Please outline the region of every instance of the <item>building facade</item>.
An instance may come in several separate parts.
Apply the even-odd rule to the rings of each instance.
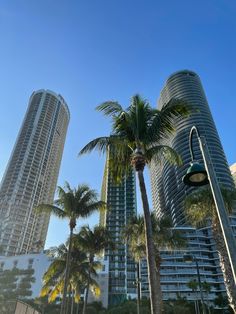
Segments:
[[[43,252],[35,254],[27,254],[11,256],[0,256],[0,294],[5,301],[17,299],[23,299],[27,298],[31,299],[39,297],[41,289],[43,285],[42,279],[45,272],[46,272],[52,261],[52,259]]]
[[[186,242],[186,247],[182,249],[170,251],[164,250],[161,251],[161,259],[162,259],[160,275],[161,275],[161,284],[163,296],[163,300],[173,300],[179,297],[192,301],[199,300],[199,294],[192,290],[189,286],[189,282],[194,280],[198,281],[196,264],[195,262],[187,263],[183,260],[186,253],[195,257],[198,263],[199,267],[200,278],[202,283],[207,282],[210,286],[210,291],[208,292],[204,290],[203,295],[205,302],[213,303],[216,298],[221,294],[225,295],[225,288],[217,251],[210,227],[198,229],[188,226],[182,226],[175,228],[181,232],[181,233]],[[142,284],[142,292],[143,296],[149,297],[149,290],[146,261],[144,259],[141,264]],[[236,223],[235,219],[232,223]]]
[[[191,127],[194,125],[198,127],[200,135],[205,137],[212,163],[219,183],[229,188],[233,188],[233,182],[222,146],[218,134],[215,124],[212,117],[202,85],[199,76],[192,71],[184,70],[175,73],[168,78],[162,91],[158,104],[159,110],[172,98],[183,99],[193,107],[193,111],[190,116],[183,119],[177,119],[175,125],[176,130],[173,136],[166,142],[181,155],[183,162],[183,166],[179,167],[173,166],[165,162],[160,166],[154,163],[151,166],[151,185],[153,202],[153,206],[159,216],[166,214],[170,215],[175,226],[183,225],[187,223],[183,210],[183,199],[190,188],[183,184],[182,179],[188,168],[191,160],[189,146],[189,135]],[[195,158],[203,164],[202,158],[196,136],[193,136],[193,147]]]
[[[42,203],[52,203],[55,191],[59,170],[70,114],[66,103],[62,97],[48,90],[38,90],[31,95],[27,111],[1,184],[0,191],[0,245],[2,252],[6,255],[12,255],[23,254],[31,252],[40,252],[44,246],[49,222],[49,213],[36,214],[34,211],[35,206]]]
[[[134,285],[135,279],[135,264],[129,255],[127,246],[122,239],[122,230],[129,220],[131,216],[136,215],[136,191],[135,174],[133,172],[119,184],[115,184],[112,180],[108,162],[106,162],[103,179],[102,188],[102,200],[108,204],[108,210],[100,213],[100,224],[106,227],[111,234],[115,246],[114,250],[105,249],[104,259],[108,261],[109,274],[108,285],[108,304],[113,305],[118,304],[129,297],[135,297],[136,290]]]
[[[178,295],[194,301],[198,296],[188,286],[188,281],[197,279],[196,266],[194,263],[190,264],[185,263],[183,257],[186,253],[194,255],[198,262],[201,281],[209,283],[212,289],[209,294],[204,293],[204,300],[208,299],[211,303],[219,294],[225,294],[225,290],[222,273],[220,268],[218,255],[210,227],[196,229],[189,226],[184,211],[184,206],[183,201],[186,195],[192,188],[184,185],[182,179],[188,169],[191,159],[189,145],[189,134],[192,126],[195,125],[199,130],[201,136],[204,136],[207,143],[212,162],[219,184],[232,189],[234,185],[226,159],[207,101],[200,79],[197,74],[191,71],[185,70],[173,74],[168,78],[162,91],[158,104],[159,110],[172,98],[183,99],[192,106],[194,110],[191,115],[185,118],[176,120],[175,126],[176,130],[174,135],[164,143],[169,145],[173,148],[181,155],[183,162],[183,166],[177,167],[164,162],[161,166],[154,163],[151,164],[151,184],[153,203],[153,207],[159,217],[166,215],[170,216],[174,224],[175,228],[179,229],[186,240],[187,245],[186,250],[170,252],[162,251],[161,282],[164,299],[176,299]],[[193,149],[196,160],[203,164],[202,156],[196,136],[193,133]],[[236,217],[231,217],[231,221],[234,232],[235,232]],[[145,276],[145,260],[143,271]],[[147,286],[143,285],[144,293]]]

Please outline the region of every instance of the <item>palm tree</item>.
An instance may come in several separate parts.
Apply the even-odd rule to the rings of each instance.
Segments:
[[[230,263],[227,251],[222,233],[215,206],[215,203],[211,191],[209,187],[204,187],[191,193],[186,197],[185,202],[186,213],[190,221],[195,227],[207,225],[205,224],[211,222],[213,237],[215,241],[219,256],[220,264],[223,275],[229,303],[235,314],[236,312],[236,287],[234,281]],[[233,208],[234,201],[236,200],[236,189],[231,189],[221,188],[222,195],[225,203],[225,206],[229,213],[231,213]]]
[[[88,293],[91,285],[92,279],[90,269],[90,265],[92,268],[95,262],[94,260],[95,256],[101,254],[105,248],[109,247],[112,248],[114,247],[113,243],[111,239],[111,236],[107,229],[101,226],[95,226],[92,231],[88,225],[81,227],[79,234],[75,235],[74,234],[75,246],[76,247],[86,254],[87,254],[89,263],[88,280],[85,289],[84,303],[83,310],[83,314],[85,314],[87,305],[88,297]]]
[[[42,204],[36,207],[36,211],[40,212],[42,211],[52,213],[58,217],[65,219],[65,218],[69,219],[70,234],[69,241],[69,245],[65,269],[65,278],[62,301],[61,310],[61,314],[64,314],[66,311],[66,300],[67,288],[70,268],[69,270],[69,266],[72,241],[73,231],[76,226],[76,220],[79,218],[86,218],[95,211],[99,209],[104,208],[105,204],[104,202],[98,200],[98,196],[95,190],[90,189],[88,185],[84,184],[78,185],[78,187],[73,189],[70,187],[69,183],[66,182],[64,190],[60,185],[58,188],[58,199],[54,201],[54,205],[46,204]]]
[[[165,140],[168,136],[174,132],[174,118],[186,115],[189,111],[182,100],[172,99],[160,110],[151,108],[148,102],[139,95],[135,95],[131,99],[130,105],[125,111],[119,103],[111,101],[106,102],[97,107],[97,110],[101,111],[107,116],[111,117],[113,122],[111,135],[94,139],[89,143],[80,151],[80,155],[90,152],[96,149],[103,153],[107,152],[109,165],[114,178],[120,179],[131,170],[131,165],[134,167],[138,175],[145,220],[146,250],[150,288],[151,308],[152,313],[157,314],[162,312],[161,288],[160,283],[157,279],[153,239],[150,214],[149,206],[144,178],[143,172],[146,164],[150,164],[151,160],[159,162],[163,157],[176,164],[180,164],[181,160],[179,156],[173,149],[166,145],[159,145],[160,141]]]
[[[190,280],[187,284],[187,285],[196,295],[195,307],[195,311],[199,314],[200,314],[200,311],[198,299],[197,288],[198,290],[198,282],[194,279],[195,280]]]
[[[94,278],[97,274],[97,270],[100,269],[101,265],[99,262],[93,263],[94,264],[89,263],[86,253],[79,251],[74,244],[74,236],[72,242],[72,247],[70,263],[70,271],[68,281],[68,285],[69,295],[71,295],[71,311],[73,314],[73,310],[74,300],[77,304],[79,301],[81,292],[85,287],[88,280],[89,273],[93,275]],[[59,247],[55,247],[50,249],[48,253],[49,256],[53,257],[53,261],[50,265],[48,269],[45,273],[43,277],[43,285],[40,296],[42,297],[47,296],[49,303],[54,301],[62,293],[65,283],[65,273],[66,263],[68,252],[68,245],[61,244]],[[99,287],[96,281],[92,277],[91,282],[91,291],[95,293],[99,292]]]
[[[66,263],[68,252],[68,247],[62,243],[60,246],[51,248],[48,253],[49,256],[53,257],[53,261],[45,273],[43,277],[43,286],[41,290],[41,297],[47,296],[49,303],[54,301],[58,295],[60,295],[63,290],[64,284]],[[88,263],[86,253],[76,252],[72,252],[74,258],[71,258],[71,262],[70,275],[68,280],[70,288],[72,287],[78,292],[76,297],[78,298],[79,290],[80,286],[84,286],[84,280],[85,280],[88,268]]]
[[[141,313],[140,312],[140,301],[142,297],[141,290],[141,259],[145,257],[146,249],[145,243],[144,224],[144,220],[142,216],[133,216],[125,227],[122,232],[123,232],[123,236],[128,245],[128,249],[131,255],[136,263],[137,274],[137,278],[136,282],[137,286],[137,314]]]

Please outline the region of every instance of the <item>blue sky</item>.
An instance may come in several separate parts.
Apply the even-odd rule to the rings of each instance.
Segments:
[[[192,69],[200,75],[209,103],[229,164],[236,162],[235,125],[236,108],[234,97],[236,86],[235,74],[236,70],[235,58],[236,54],[236,3],[231,0],[164,0],[55,0],[0,0],[0,173],[2,177],[25,113],[29,97],[33,91],[41,88],[50,89],[62,95],[70,107],[71,116],[58,183],[63,186],[65,179],[73,185],[85,182],[100,192],[104,162],[104,158],[95,153],[78,159],[77,152],[92,138],[109,133],[109,122],[94,110],[95,106],[103,101],[113,99],[127,106],[131,96],[138,92],[145,97],[155,106],[161,90],[166,79],[173,72],[182,69]],[[52,217],[48,234],[47,247],[61,243],[68,233],[67,222],[61,222]],[[99,216],[95,215],[90,219],[79,223],[96,223]]]

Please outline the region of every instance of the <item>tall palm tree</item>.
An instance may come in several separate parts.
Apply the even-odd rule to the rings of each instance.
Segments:
[[[212,227],[213,237],[215,241],[219,256],[220,264],[223,275],[225,285],[230,306],[236,314],[236,288],[227,251],[222,233],[215,206],[215,203],[211,191],[209,187],[203,187],[191,193],[186,197],[185,202],[185,207],[187,216],[190,222],[196,227],[203,226],[210,222]],[[231,213],[236,199],[236,189],[231,189],[221,188],[222,195],[225,203],[225,206],[229,213]]]
[[[79,233],[74,236],[75,243],[75,247],[76,247],[83,252],[88,255],[89,266],[93,267],[94,263],[97,263],[94,261],[95,255],[101,254],[105,248],[109,247],[113,249],[114,245],[111,239],[111,236],[107,229],[101,226],[95,226],[92,230],[88,225],[81,228]],[[83,310],[83,314],[85,314],[87,305],[88,297],[88,293],[91,285],[92,279],[91,273],[89,268],[88,274],[88,278],[87,283],[85,288],[84,303]]]
[[[69,219],[70,232],[68,253],[67,255],[65,271],[65,281],[63,291],[62,303],[61,308],[61,314],[65,314],[66,310],[66,301],[67,289],[69,274],[70,269],[69,268],[73,231],[76,226],[76,220],[79,218],[86,218],[95,211],[99,209],[104,208],[105,204],[104,202],[98,200],[98,196],[95,190],[89,188],[89,186],[85,184],[78,185],[78,187],[73,189],[70,187],[69,183],[66,182],[64,190],[60,185],[58,188],[58,199],[54,201],[54,205],[48,204],[41,204],[37,206],[36,211],[40,212],[42,211],[52,213],[57,217],[65,219]]]
[[[89,143],[80,151],[80,155],[90,152],[97,148],[102,153],[109,152],[108,160],[110,169],[112,170],[113,177],[119,179],[131,170],[132,164],[138,175],[145,220],[146,248],[149,281],[150,285],[151,310],[153,314],[158,314],[162,312],[162,304],[160,283],[157,279],[151,222],[149,206],[144,178],[143,172],[146,164],[149,164],[153,159],[159,161],[163,158],[180,165],[180,157],[171,147],[159,144],[161,140],[165,139],[174,132],[174,118],[186,115],[189,112],[188,107],[183,101],[175,99],[170,100],[161,110],[153,109],[148,102],[139,95],[135,95],[131,99],[130,105],[125,111],[119,103],[111,101],[106,102],[97,107],[97,110],[101,111],[107,116],[111,117],[113,121],[111,135],[94,139]]]

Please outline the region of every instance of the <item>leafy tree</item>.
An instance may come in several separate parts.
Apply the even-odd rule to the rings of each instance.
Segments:
[[[43,297],[48,296],[49,303],[54,302],[64,289],[65,281],[65,274],[66,262],[68,254],[68,248],[63,244],[58,247],[52,248],[49,253],[50,255],[54,257],[53,261],[46,272],[43,277],[43,285],[40,296]],[[88,260],[87,255],[83,252],[74,249],[73,240],[75,238],[72,238],[72,248],[70,262],[70,271],[68,279],[68,293],[72,296],[71,305],[73,309],[73,302],[78,303],[80,299],[80,295],[86,284],[88,280],[89,272],[95,276],[97,275],[96,271],[100,266],[98,263],[90,264]],[[91,287],[98,287],[97,282],[93,279],[91,279]]]
[[[203,226],[210,222],[212,227],[213,237],[215,241],[219,256],[220,264],[223,275],[229,303],[235,314],[236,312],[236,289],[229,259],[227,251],[221,229],[217,214],[213,197],[210,187],[204,187],[192,192],[186,197],[185,202],[186,213],[190,222],[195,226]],[[227,189],[222,187],[221,190],[224,201],[225,202],[225,206],[229,213],[231,213],[233,208],[234,201],[236,200],[236,189]]]
[[[74,236],[75,246],[79,249],[83,251],[88,257],[89,265],[88,276],[88,280],[86,285],[84,301],[83,310],[83,314],[86,314],[86,309],[88,297],[88,293],[91,285],[91,280],[92,280],[91,276],[90,267],[93,267],[94,263],[96,263],[94,260],[95,256],[101,253],[105,248],[109,247],[115,247],[111,239],[111,236],[107,229],[101,226],[95,226],[93,230],[88,226],[81,227],[79,234]],[[95,287],[95,293],[99,294],[100,290]]]
[[[182,117],[189,112],[186,105],[180,100],[173,99],[160,110],[152,109],[149,103],[139,95],[134,95],[129,106],[125,111],[119,103],[111,101],[106,102],[97,107],[97,109],[112,118],[112,130],[110,136],[97,138],[90,142],[80,151],[80,155],[90,152],[96,149],[103,153],[108,153],[108,162],[114,178],[118,180],[120,179],[131,170],[131,165],[135,169],[138,175],[140,189],[143,206],[145,220],[146,250],[150,288],[151,307],[152,313],[157,314],[162,313],[162,302],[160,281],[157,277],[151,220],[149,206],[143,172],[146,164],[150,164],[151,160],[158,162],[164,158],[176,164],[180,164],[180,157],[171,147],[159,144],[161,140],[165,139],[174,132],[174,118],[178,117]]]
[[[71,247],[72,241],[73,231],[76,226],[76,220],[79,218],[83,218],[87,217],[95,211],[99,209],[104,208],[105,204],[104,202],[98,200],[98,196],[95,190],[90,189],[88,185],[82,184],[77,187],[78,188],[72,189],[68,183],[65,184],[65,189],[59,186],[58,189],[58,199],[54,201],[54,205],[48,204],[40,204],[35,210],[39,212],[43,211],[52,213],[58,217],[65,219],[65,218],[69,219],[70,234],[69,241],[69,245],[65,268],[65,275],[63,288],[62,309],[62,314],[64,314],[66,310],[66,296],[68,287],[68,283],[70,268],[69,270],[70,261]]]

